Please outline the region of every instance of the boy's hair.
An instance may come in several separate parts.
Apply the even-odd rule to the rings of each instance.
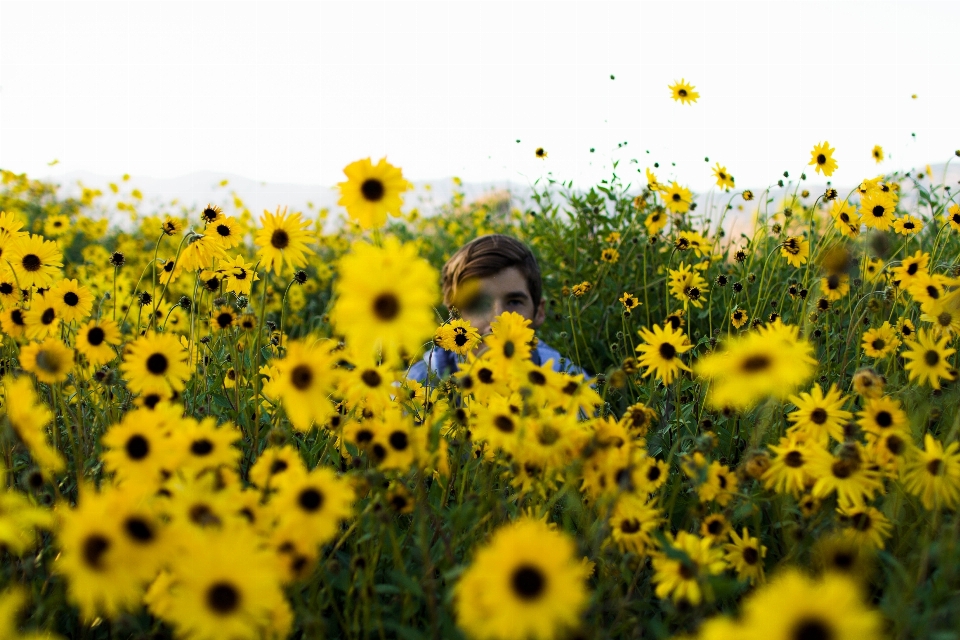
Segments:
[[[535,308],[539,307],[542,295],[542,286],[541,273],[537,262],[530,248],[522,242],[512,237],[500,234],[492,234],[476,238],[463,246],[444,264],[442,271],[442,285],[444,302],[449,308],[458,297],[458,288],[468,281],[488,277],[510,267],[516,267],[524,277]]]

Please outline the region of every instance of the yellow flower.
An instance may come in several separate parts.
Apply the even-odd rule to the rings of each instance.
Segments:
[[[74,366],[74,350],[68,347],[55,337],[48,337],[41,343],[34,342],[21,348],[20,359],[22,367],[27,371],[34,374],[39,381],[50,384],[65,381]]]
[[[925,329],[921,329],[917,333],[916,339],[907,339],[905,343],[907,348],[902,354],[903,358],[908,361],[904,366],[909,373],[909,380],[918,380],[922,384],[927,384],[935,389],[940,389],[940,379],[945,378],[953,381],[954,375],[947,359],[957,351],[947,346],[950,341],[950,335],[944,335],[938,338]]]
[[[735,188],[734,180],[733,176],[729,175],[726,168],[719,165],[718,161],[713,169],[713,174],[717,181],[717,186],[726,191]]]
[[[174,391],[178,392],[184,389],[186,381],[190,378],[191,370],[187,363],[188,355],[176,337],[168,334],[159,334],[152,331],[128,345],[120,368],[131,391],[144,394],[157,393],[168,397]]]
[[[673,180],[668,187],[662,188],[661,193],[666,206],[674,213],[681,214],[688,212],[692,203],[692,194],[690,190],[680,185]]]
[[[458,626],[471,638],[482,640],[507,640],[513,638],[551,639],[577,627],[589,599],[585,583],[587,572],[575,555],[576,546],[571,538],[541,521],[525,518],[496,531],[488,542],[476,552],[472,562],[454,588],[454,604]]]
[[[883,161],[884,157],[884,153],[883,148],[879,145],[874,145],[872,152],[872,156],[878,164]]]
[[[838,168],[838,164],[833,158],[833,153],[835,149],[830,147],[828,142],[824,142],[816,145],[811,153],[811,161],[807,164],[815,166],[815,171],[829,177]]]
[[[691,345],[682,331],[668,324],[662,328],[658,325],[653,325],[653,332],[643,327],[639,332],[640,337],[644,339],[644,343],[635,349],[640,353],[639,364],[647,369],[642,377],[654,375],[669,385],[680,370],[690,371],[689,367],[680,360],[679,355],[691,349]]]
[[[781,255],[786,259],[788,263],[795,267],[799,267],[807,261],[809,254],[809,241],[805,238],[801,236],[790,236],[781,246]]]
[[[362,241],[355,243],[347,254],[341,258],[338,267],[340,276],[335,285],[337,298],[330,316],[335,326],[353,348],[362,348],[371,351],[382,350],[385,358],[391,360],[403,353],[410,355],[416,354],[433,333],[435,326],[433,305],[439,299],[438,274],[430,264],[418,256],[414,244],[401,245],[395,237],[389,237],[380,248]]]
[[[285,263],[291,269],[303,266],[307,263],[306,255],[310,252],[306,242],[310,236],[308,230],[310,222],[302,219],[299,212],[287,214],[286,209],[281,213],[279,207],[274,215],[265,210],[260,219],[263,226],[256,234],[255,243],[259,247],[257,254],[266,270],[272,269],[278,276]]]
[[[673,100],[681,102],[682,104],[695,103],[700,96],[698,92],[694,91],[695,87],[687,82],[682,78],[679,82],[675,80],[674,84],[668,87],[671,92],[671,96]]]
[[[707,582],[708,576],[720,574],[726,567],[722,549],[713,547],[709,538],[701,538],[685,531],[680,531],[674,536],[667,536],[667,543],[671,548],[671,554],[657,553],[653,558],[655,593],[658,598],[664,599],[671,597],[676,603],[683,599],[695,606],[701,603],[705,597],[712,601],[712,595]]]
[[[402,204],[401,194],[413,186],[403,178],[401,169],[389,164],[384,157],[375,166],[369,157],[349,164],[344,170],[348,180],[339,184],[341,195],[338,204],[346,208],[349,216],[364,229],[378,228],[384,225],[388,214],[398,215]]]

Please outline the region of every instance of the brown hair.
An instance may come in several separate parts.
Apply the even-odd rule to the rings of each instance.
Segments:
[[[516,267],[524,277],[535,308],[539,307],[542,295],[541,273],[536,259],[528,246],[515,238],[500,234],[492,234],[476,238],[463,246],[446,262],[442,270],[442,284],[444,303],[449,307],[457,297],[459,287],[469,280],[484,278],[494,275],[507,268]]]

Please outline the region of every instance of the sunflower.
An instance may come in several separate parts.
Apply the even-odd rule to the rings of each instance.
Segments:
[[[901,217],[896,219],[893,225],[896,233],[903,235],[914,235],[920,232],[924,228],[924,223],[919,219],[909,215],[910,214],[906,214]]]
[[[726,562],[736,571],[739,578],[754,584],[765,582],[763,560],[766,555],[767,548],[760,544],[759,538],[751,538],[745,526],[740,537],[735,531],[730,533],[731,543],[724,545]]]
[[[543,147],[539,147],[535,149],[535,157],[542,160],[547,158],[548,154]]]
[[[636,296],[628,292],[624,292],[623,296],[621,296],[618,300],[623,306],[625,312],[630,312],[641,304]]]
[[[237,246],[242,240],[242,231],[234,218],[226,216],[221,216],[209,224],[204,235],[210,238],[223,249],[231,249]]]
[[[177,338],[171,335],[151,331],[127,345],[120,369],[131,391],[144,394],[157,393],[164,395],[182,391],[191,375],[190,367],[187,362],[188,354]]]
[[[811,153],[811,161],[807,164],[815,166],[815,171],[829,177],[839,166],[832,156],[835,149],[830,147],[828,141],[824,142],[816,145]]]
[[[299,538],[310,546],[322,545],[332,540],[340,529],[341,522],[350,518],[353,512],[354,492],[348,481],[337,477],[333,469],[318,467],[308,473],[292,477],[280,486],[277,495],[269,502],[276,515],[280,529],[288,526],[300,533]]]
[[[893,526],[883,513],[871,506],[862,506],[839,510],[841,521],[848,526],[843,532],[858,544],[879,549],[884,548],[886,539],[890,537]]]
[[[120,422],[109,427],[100,439],[104,451],[101,456],[105,470],[114,474],[118,483],[122,486],[142,487],[147,490],[158,487],[163,477],[174,469],[179,460],[169,438],[171,431],[182,423],[179,410],[171,405],[158,406],[156,410],[140,409],[126,412]]]
[[[762,473],[762,479],[766,488],[773,489],[779,493],[789,493],[798,498],[808,487],[813,485],[815,478],[813,474],[813,464],[825,455],[829,455],[817,443],[801,439],[795,434],[785,438],[781,438],[778,445],[769,445],[770,450],[777,454],[770,463],[769,467]]]
[[[435,333],[434,343],[442,348],[453,352],[459,355],[463,355],[474,350],[479,345],[481,338],[478,332],[466,319],[456,318],[440,326]]]
[[[222,280],[226,291],[234,293],[238,296],[249,296],[251,292],[252,284],[260,279],[258,274],[254,269],[253,263],[246,263],[242,255],[238,254],[233,260],[227,260],[221,261],[219,271],[222,275]]]
[[[701,502],[715,501],[721,506],[726,506],[736,494],[738,486],[737,476],[731,472],[729,468],[717,461],[712,461],[707,468],[705,480],[698,488],[698,495]]]
[[[416,247],[411,244],[403,245],[391,235],[380,248],[365,242],[356,242],[338,264],[340,276],[335,285],[337,298],[330,316],[338,331],[344,335],[349,345],[369,347],[371,352],[381,350],[385,359],[394,361],[402,352],[411,355],[417,353],[424,342],[435,330],[433,306],[439,296],[437,272],[428,262],[417,256]]]
[[[688,212],[691,206],[693,197],[691,191],[685,187],[679,185],[674,181],[667,187],[663,187],[661,194],[664,201],[668,209],[674,213],[681,214]]]
[[[789,236],[783,243],[780,248],[781,254],[791,266],[798,267],[807,262],[809,254],[809,241],[802,236]]]
[[[56,305],[58,314],[64,322],[79,321],[91,314],[94,296],[87,287],[80,285],[76,279],[71,280],[63,279],[53,286],[50,291],[45,294]]]
[[[860,211],[862,222],[869,228],[886,231],[894,224],[894,212],[896,204],[890,194],[876,190],[870,190],[861,198]]]
[[[832,274],[828,276],[821,278],[821,288],[826,299],[833,302],[838,301],[848,294],[850,289],[849,282],[849,276],[846,274]]]
[[[682,104],[695,103],[700,96],[698,92],[694,91],[695,87],[687,83],[683,78],[679,81],[674,81],[674,84],[668,87],[671,93],[671,96],[674,101],[678,101]]]
[[[214,311],[213,310],[210,323],[213,328],[220,332],[225,331],[233,327],[236,322],[237,315],[233,308],[226,306],[222,306]]]
[[[61,551],[56,560],[55,571],[66,576],[68,600],[79,607],[82,618],[91,621],[100,614],[112,619],[124,611],[136,609],[143,595],[143,578],[136,566],[124,552],[125,542],[116,511],[118,492],[114,490],[99,494],[87,487],[81,487],[79,500],[75,509],[61,509],[57,538]]]
[[[952,442],[946,448],[929,433],[925,435],[925,450],[917,450],[913,460],[906,465],[902,472],[903,483],[908,492],[920,498],[925,508],[931,510],[938,508],[955,509],[960,502],[960,443]]]
[[[266,270],[273,270],[278,276],[285,264],[291,268],[298,268],[307,264],[306,256],[310,251],[307,242],[310,235],[308,231],[311,222],[302,219],[299,212],[288,214],[285,208],[281,214],[279,206],[275,214],[265,210],[260,219],[262,227],[256,234],[254,241],[259,248],[257,254]]]
[[[871,154],[872,156],[878,164],[883,161],[884,157],[884,153],[883,148],[879,145],[875,145],[872,150]]]
[[[12,265],[20,289],[29,289],[30,287],[49,288],[59,274],[62,267],[62,253],[55,242],[46,240],[41,236],[37,235],[31,235],[15,239],[4,253],[3,258]]]
[[[841,508],[861,507],[884,489],[879,474],[866,459],[862,447],[857,443],[846,443],[837,457],[830,455],[818,457],[813,463],[811,469],[813,474],[818,477],[811,492],[814,497],[824,499],[835,492]]]
[[[221,207],[207,203],[209,204],[200,212],[200,217],[204,224],[211,224],[223,215]]]
[[[909,289],[919,274],[926,273],[930,257],[928,253],[918,250],[914,255],[903,259],[898,266],[892,268],[891,272],[900,287],[904,289]]]
[[[708,355],[698,360],[693,371],[699,376],[712,382],[707,402],[717,408],[727,407],[744,410],[769,396],[784,399],[799,385],[806,381],[814,372],[817,362],[812,356],[813,348],[806,340],[799,338],[797,327],[776,322],[760,327],[756,331],[741,335],[729,341],[725,349]]]
[[[505,375],[511,370],[513,366],[529,359],[531,351],[531,344],[534,339],[534,330],[530,327],[531,321],[516,312],[503,312],[493,320],[490,326],[492,333],[484,338],[484,342],[489,350],[484,354],[490,361],[497,373]]]
[[[43,339],[49,336],[58,334],[61,322],[61,318],[57,310],[57,306],[54,301],[44,296],[37,296],[30,309],[23,312],[23,318],[25,325],[25,334],[28,339]]]
[[[647,215],[644,220],[644,224],[650,237],[655,236],[663,230],[668,222],[667,217],[663,212],[662,208],[658,208]]]
[[[953,291],[940,299],[923,306],[920,320],[932,324],[932,332],[936,337],[960,335],[960,289]]]
[[[100,366],[113,360],[117,355],[112,347],[120,344],[122,337],[117,323],[109,319],[92,319],[78,329],[75,341],[77,351],[86,357],[87,361],[94,366]]]
[[[401,194],[414,186],[403,178],[401,169],[387,163],[386,158],[382,158],[375,166],[369,157],[347,165],[343,170],[348,180],[338,184],[341,195],[338,204],[345,207],[349,216],[364,229],[378,228],[384,225],[388,214],[398,215],[402,204]],[[546,156],[544,151],[542,157]]]
[[[666,535],[666,542],[670,549],[670,553],[660,552],[654,555],[652,561],[654,573],[653,581],[656,585],[655,593],[658,598],[665,599],[669,597],[676,602],[683,600],[695,606],[701,603],[705,596],[709,600],[713,598],[707,581],[709,576],[720,574],[726,567],[722,549],[712,546],[710,538],[701,538],[685,531],[679,531],[675,536]]]
[[[882,637],[882,618],[878,613],[866,607],[861,599],[861,592],[857,584],[843,576],[829,574],[818,580],[808,577],[798,569],[790,568],[781,572],[770,582],[746,598],[743,604],[742,628],[736,637],[746,640],[790,640],[807,639],[858,640]]]
[[[172,557],[171,571],[177,587],[170,590],[169,609],[165,619],[179,630],[181,635],[199,640],[223,638],[252,639],[272,636],[269,632],[278,613],[289,609],[282,590],[279,568],[273,555],[248,527],[230,527],[221,529],[208,529],[192,534],[198,538],[185,545],[185,552]],[[284,633],[274,632],[285,638],[289,629]]]
[[[716,185],[725,191],[735,188],[734,178],[728,173],[726,168],[719,165],[718,161],[712,170],[717,182]]]
[[[938,338],[925,329],[920,329],[917,333],[917,339],[908,339],[905,343],[906,349],[901,356],[908,361],[904,366],[909,373],[909,377],[911,381],[918,379],[921,384],[927,384],[935,389],[939,389],[941,377],[952,381],[954,377],[947,358],[957,351],[947,346],[951,336],[945,335]]]
[[[179,461],[178,470],[192,470],[198,474],[206,470],[222,467],[234,468],[241,458],[241,451],[235,445],[241,441],[241,433],[236,427],[229,423],[217,427],[216,419],[208,417],[200,421],[190,418],[183,419],[175,431],[168,446],[178,453],[174,454]]]
[[[707,290],[707,283],[700,274],[700,271],[681,262],[677,269],[669,271],[669,285],[671,293],[675,299],[683,302],[685,309],[690,303],[698,308],[702,308],[702,303]]]
[[[944,214],[944,222],[948,224],[955,231],[960,232],[960,205],[952,203]]]
[[[841,201],[839,199],[832,202],[830,210],[830,214],[834,221],[835,228],[844,236],[854,238],[860,235],[860,227],[861,221],[860,216],[855,207],[846,200]]]
[[[619,251],[616,248],[608,247],[602,250],[601,255],[601,261],[606,263],[615,264],[619,261],[620,255]]]
[[[744,326],[749,321],[749,316],[746,311],[738,307],[731,313],[730,318],[732,326],[738,329]]]
[[[682,331],[667,324],[662,328],[658,325],[654,325],[652,331],[643,327],[638,334],[646,342],[635,349],[641,354],[638,361],[646,370],[642,377],[653,375],[669,385],[680,370],[690,371],[691,369],[680,360],[679,355],[693,348]]]
[[[900,345],[900,341],[893,326],[889,322],[885,321],[879,328],[872,328],[864,332],[862,339],[862,345],[865,355],[872,358],[880,359],[895,353],[897,349]]]
[[[533,638],[544,640],[576,627],[588,602],[588,595],[585,584],[587,573],[584,566],[575,556],[576,547],[573,540],[542,521],[524,518],[497,530],[486,544],[476,551],[472,562],[454,588],[454,606],[458,625],[470,638],[483,639]]]
[[[614,542],[622,552],[631,552],[643,557],[654,545],[654,533],[660,526],[663,520],[662,511],[656,506],[654,501],[628,494],[619,498],[610,514],[608,522],[611,531],[610,536]]]
[[[55,337],[48,337],[41,343],[34,342],[23,347],[20,352],[20,362],[24,370],[34,374],[40,382],[51,384],[64,381],[74,367],[74,350],[68,347]]]
[[[834,383],[825,395],[819,385],[814,385],[810,391],[791,396],[787,399],[797,406],[797,410],[787,415],[792,426],[788,432],[800,434],[819,443],[826,443],[830,437],[839,442],[844,441],[844,425],[854,416],[851,412],[841,409],[847,400],[843,394]]]
[[[726,517],[722,514],[711,514],[704,518],[700,527],[700,535],[711,540],[711,544],[716,544],[727,538],[731,530],[730,524]]]
[[[321,424],[325,423],[333,411],[333,405],[326,399],[332,390],[334,382],[333,369],[336,359],[328,344],[309,344],[304,342],[294,341],[287,344],[285,357],[276,363],[277,375],[272,382],[276,392],[292,425],[298,430],[308,431],[314,422]]]

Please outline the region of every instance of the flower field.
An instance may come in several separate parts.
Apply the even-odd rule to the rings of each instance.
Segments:
[[[960,208],[950,186],[929,170],[868,177],[848,192],[809,186],[838,165],[825,141],[813,147],[806,175],[785,176],[776,192],[742,191],[720,163],[713,167],[720,193],[698,198],[680,183],[658,181],[656,165],[583,191],[553,180],[538,183],[525,210],[497,193],[471,203],[459,192],[435,215],[424,216],[402,198],[411,185],[387,161],[351,163],[340,187],[343,222],[328,231],[334,212],[250,211],[236,192],[200,210],[149,206],[126,180],[70,198],[51,185],[3,171],[0,195],[0,328],[3,336],[0,435],[0,638],[754,638],[793,640],[955,637],[960,624],[960,397],[956,354],[960,324]],[[494,232],[526,241],[541,264],[547,321],[536,331],[517,313],[501,314],[485,337],[442,303],[440,268],[464,242]],[[405,374],[435,343],[459,354],[455,374],[418,383]],[[569,374],[528,359],[539,340],[588,373]],[[677,100],[696,101],[693,86],[671,86]],[[107,224],[119,211],[131,224]]]

